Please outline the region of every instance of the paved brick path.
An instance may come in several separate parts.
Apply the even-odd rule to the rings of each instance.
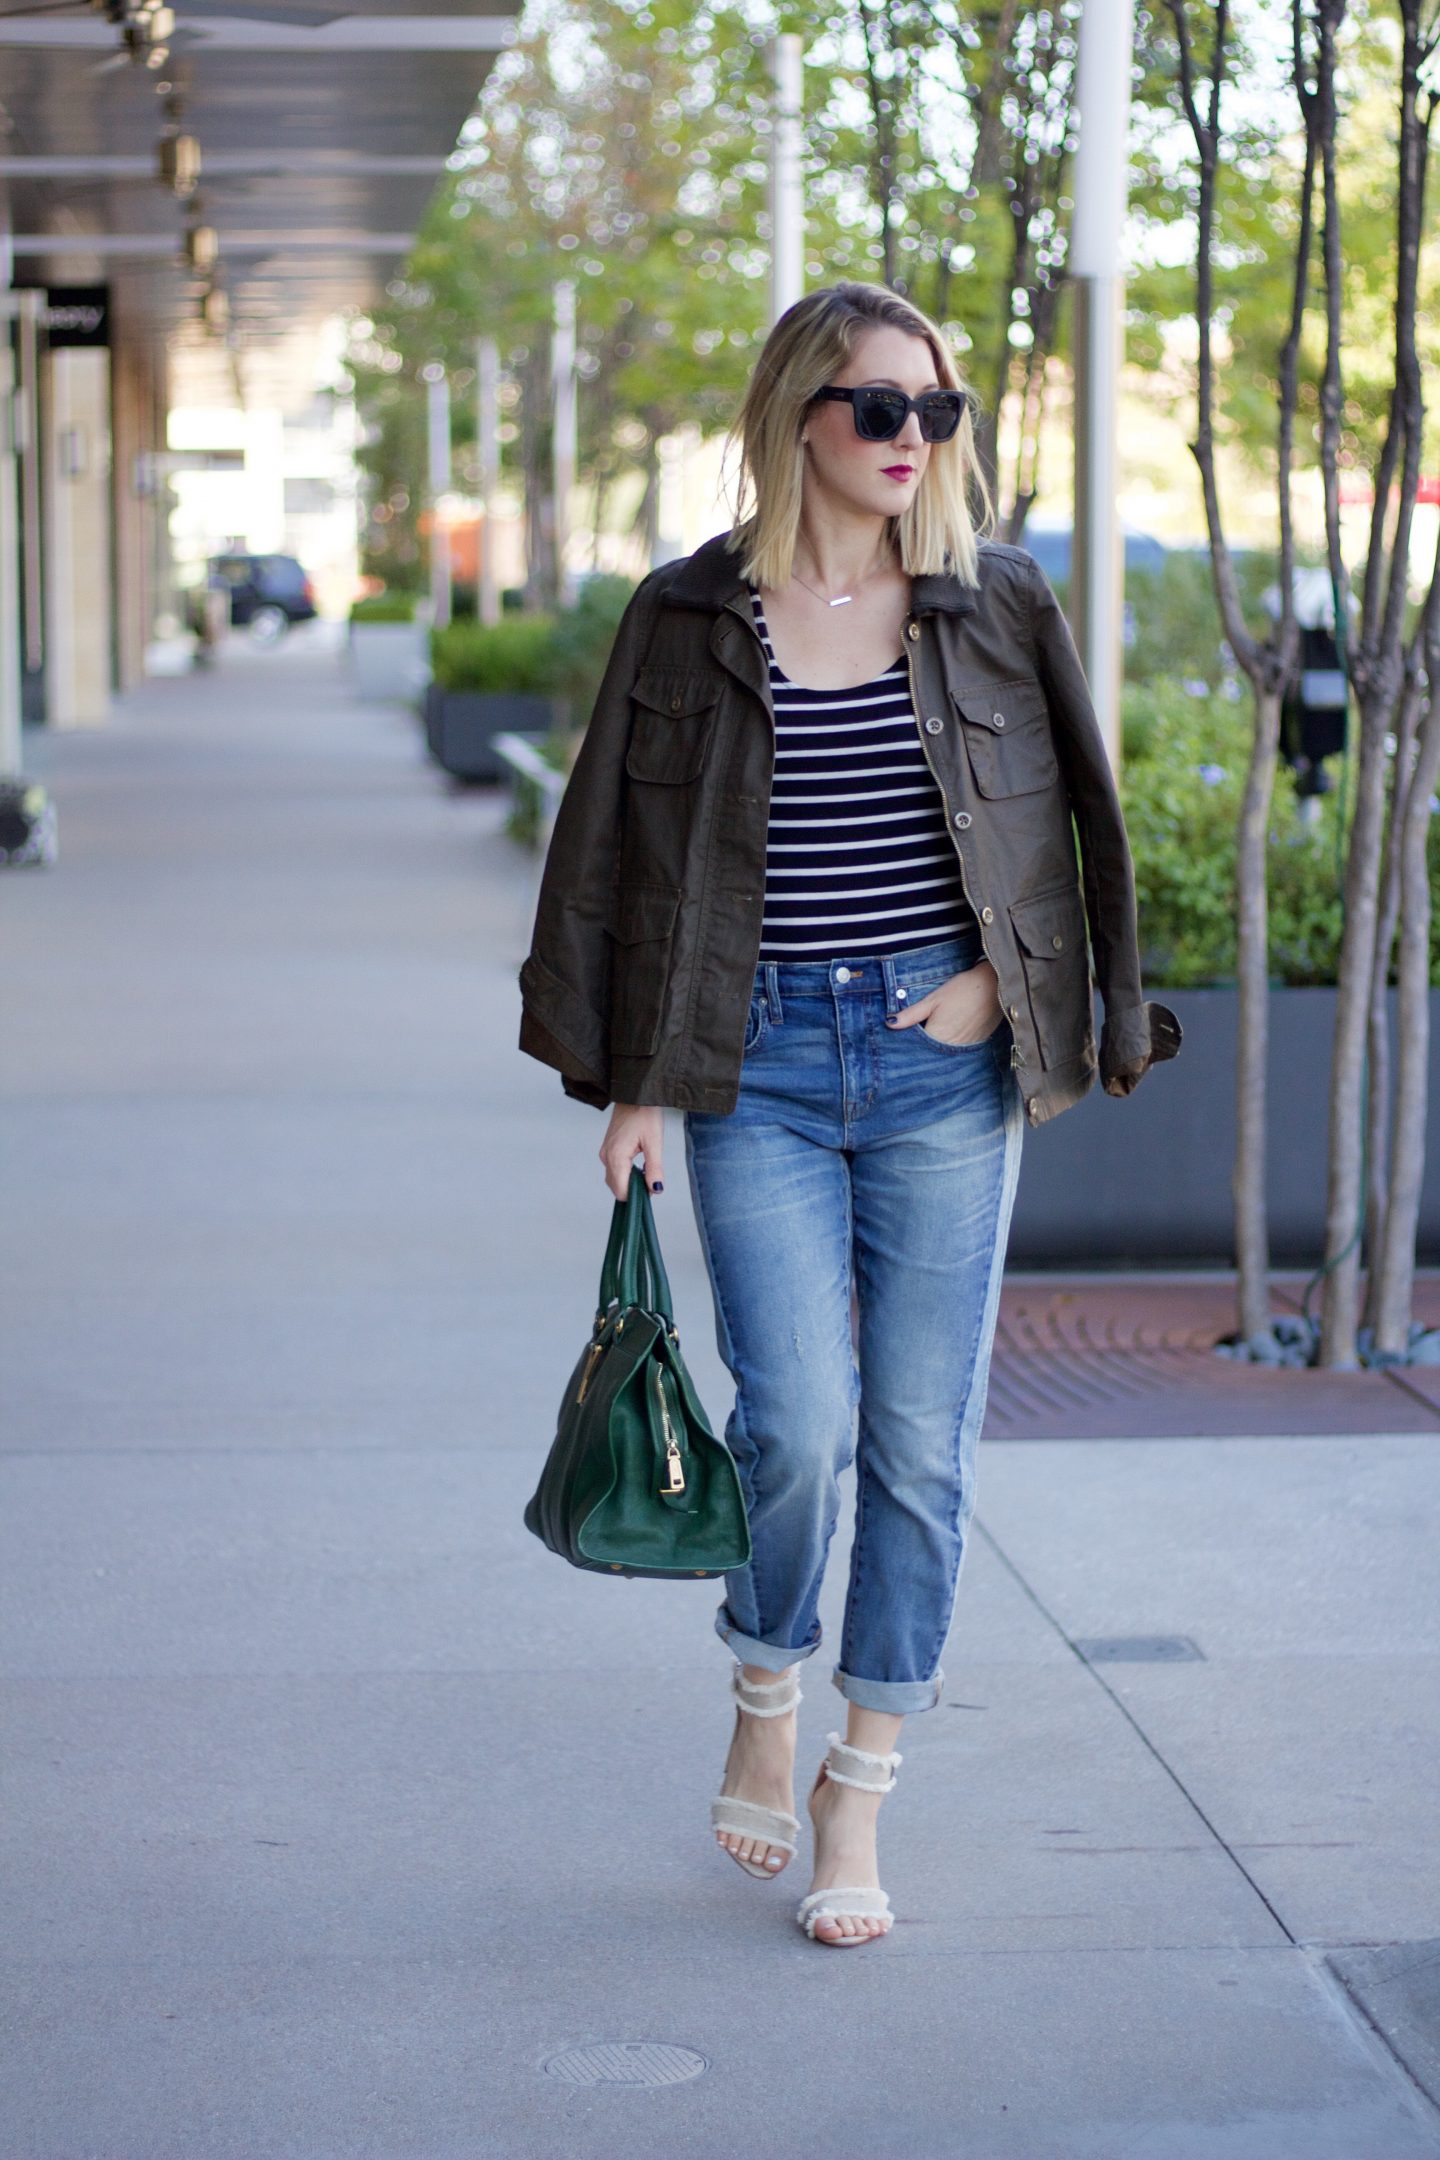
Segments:
[[[1355,1372],[1279,1371],[1218,1357],[1211,1346],[1235,1325],[1233,1285],[1229,1277],[1112,1275],[1092,1277],[1030,1275],[1006,1280],[998,1328],[986,1428],[986,1438],[1126,1437],[1407,1432],[1440,1432],[1440,1367]],[[1428,1326],[1440,1326],[1440,1279],[1430,1273],[1418,1285],[1414,1316]],[[1276,1277],[1275,1312],[1300,1312],[1304,1277]]]

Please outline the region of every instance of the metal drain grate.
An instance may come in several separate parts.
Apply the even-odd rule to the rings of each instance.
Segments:
[[[611,2084],[652,2087],[675,2084],[701,2074],[708,2066],[707,2059],[696,2051],[673,2044],[636,2041],[598,2044],[568,2049],[548,2059],[543,2066],[546,2074],[573,2085]]]
[[[1075,1639],[1074,1646],[1086,1662],[1170,1662],[1204,1660],[1204,1654],[1190,1638],[1183,1636],[1137,1636],[1131,1637]]]

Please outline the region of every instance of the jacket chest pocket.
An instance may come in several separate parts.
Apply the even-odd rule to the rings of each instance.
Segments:
[[[634,708],[633,726],[625,762],[626,773],[633,779],[669,786],[692,782],[701,772],[725,677],[716,668],[652,665],[641,667],[630,693]]]
[[[682,899],[679,889],[639,884],[620,886],[615,894],[614,913],[605,931],[612,942],[609,1019],[611,1052],[620,1056],[649,1057],[658,1047],[677,913]]]
[[[1054,786],[1059,777],[1047,703],[1040,684],[1027,680],[950,693],[962,722],[961,733],[977,789],[986,799],[997,799],[1036,792]]]

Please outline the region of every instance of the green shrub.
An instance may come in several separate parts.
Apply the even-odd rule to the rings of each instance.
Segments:
[[[1227,671],[1228,660],[1208,553],[1198,550],[1172,550],[1158,569],[1132,569],[1126,572],[1125,592],[1134,638],[1123,654],[1126,682],[1143,685],[1159,677],[1204,683],[1209,690],[1218,690]],[[1262,636],[1270,624],[1260,596],[1278,578],[1278,560],[1265,550],[1236,550],[1233,563],[1242,610],[1252,631]]]
[[[417,598],[411,593],[387,593],[356,601],[351,607],[349,619],[352,624],[392,624],[413,622]]]
[[[460,692],[548,693],[554,689],[554,619],[544,614],[504,617],[492,627],[465,618],[431,632],[431,662],[435,682],[444,690]]]
[[[1122,800],[1135,866],[1143,968],[1147,984],[1183,988],[1234,981],[1236,962],[1234,911],[1236,825],[1249,756],[1251,716],[1249,697],[1233,703],[1221,696],[1193,697],[1175,680],[1160,675],[1145,685],[1126,685],[1123,698]],[[1343,864],[1339,790],[1321,798],[1315,823],[1301,826],[1292,776],[1282,763],[1277,775],[1268,846],[1270,972],[1273,981],[1297,986],[1335,983],[1344,924],[1341,891]],[[1440,823],[1432,824],[1432,980],[1440,984]]]
[[[622,615],[635,589],[631,579],[613,575],[598,575],[587,579],[574,606],[558,615],[555,628],[555,690],[569,701],[572,720],[582,726],[590,718]]]

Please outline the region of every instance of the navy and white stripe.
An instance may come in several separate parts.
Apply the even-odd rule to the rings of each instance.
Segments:
[[[947,824],[944,802],[921,745],[903,652],[882,675],[848,690],[818,690],[792,684],[778,668],[758,591],[751,587],[752,608],[769,665],[777,742],[767,841],[761,960],[814,960],[866,952],[885,954],[961,935],[974,925]]]

